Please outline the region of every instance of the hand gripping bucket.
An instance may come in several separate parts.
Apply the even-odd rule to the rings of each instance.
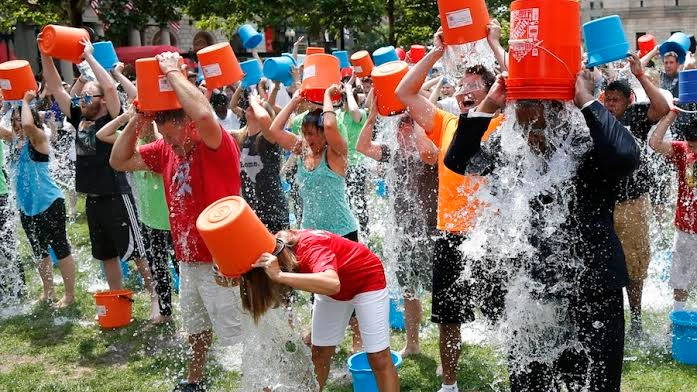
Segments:
[[[81,44],[82,39],[90,39],[89,34],[86,29],[54,25],[47,25],[42,29],[41,36],[41,41],[39,47],[41,52],[51,57],[72,62],[76,65],[82,61],[85,46]]]
[[[361,50],[353,54],[350,59],[357,77],[365,77],[370,75],[374,67],[374,65],[369,52],[365,50]]]
[[[390,116],[402,113],[406,111],[406,107],[399,99],[395,93],[396,88],[409,69],[408,64],[402,61],[394,61],[382,65],[375,68],[372,73],[373,85],[378,108],[378,113],[383,116]]]
[[[679,101],[681,104],[686,103],[697,103],[697,69],[690,70],[682,71],[679,74]]]
[[[93,44],[94,49],[94,53],[93,55],[97,62],[106,70],[111,71],[115,65],[119,61],[114,47],[112,41],[105,41],[103,42],[98,42]]]
[[[678,57],[678,63],[683,64],[685,60],[686,54],[690,47],[690,38],[685,34],[680,32],[676,32],[670,36],[667,40],[660,45],[659,50],[660,55],[662,56],[669,52],[673,52],[677,53]]]
[[[376,379],[368,361],[368,355],[364,352],[359,352],[349,357],[347,361],[348,367],[352,377],[353,383],[353,392],[379,392]],[[393,364],[398,368],[402,365],[402,357],[396,352],[392,351],[391,354]]]
[[[242,43],[244,48],[249,49],[255,48],[260,45],[264,38],[254,27],[248,24],[246,24],[239,27],[238,34]]]
[[[325,54],[325,49],[321,47],[307,47],[306,52],[306,56],[308,56],[314,54]]]
[[[38,91],[38,86],[29,62],[22,60],[12,60],[0,64],[0,87],[4,100],[11,101],[17,101],[22,100],[26,92],[30,90]]]
[[[292,82],[292,72],[295,62],[291,56],[281,55],[283,56],[277,57],[269,58],[264,61],[263,70],[263,75],[267,78],[274,81],[281,81],[284,85],[289,86]]]
[[[400,61],[404,61],[406,58],[406,53],[404,49],[400,47],[396,47],[395,51]]]
[[[420,45],[411,45],[410,49],[407,53],[407,61],[414,64],[419,62],[419,61],[425,57],[426,53],[426,49],[424,46]]]
[[[697,365],[697,312],[693,311],[681,310],[672,312],[670,316],[673,325],[672,344],[672,355],[673,359],[683,364],[690,365]]]
[[[378,49],[373,52],[373,61],[375,66],[379,66],[386,63],[394,61],[399,61],[399,58],[394,47],[392,46],[383,47]]]
[[[133,292],[129,290],[115,290],[100,292],[94,294],[97,310],[98,322],[101,328],[107,329],[124,327],[130,324],[132,317]]]
[[[135,64],[136,74],[136,83],[138,95],[138,110],[145,112],[153,112],[182,109],[174,90],[167,80],[166,76],[162,74],[158,61],[154,58],[137,59]]]
[[[588,62],[587,67],[590,68],[622,59],[627,57],[629,50],[629,43],[625,37],[625,35],[621,20],[617,14],[589,21],[583,25],[584,38],[588,55]]]
[[[346,51],[335,51],[331,53],[340,60],[340,69],[344,69],[350,67],[348,52]]]
[[[444,41],[450,45],[459,45],[477,41],[487,37],[487,25],[490,20],[487,7],[484,0],[438,0],[438,5],[442,28]]]
[[[234,53],[232,48],[228,42],[224,42],[209,46],[198,51],[197,55],[206,83],[206,87],[209,89],[221,88],[239,81],[243,78],[243,73],[240,65]]]
[[[339,65],[339,60],[334,56],[326,54],[315,54],[306,57],[303,70],[303,75],[301,89],[301,93],[308,101],[320,104],[323,103],[325,90],[333,84],[339,84],[341,79]],[[341,97],[331,97],[336,101]]]
[[[654,36],[649,34],[645,34],[637,39],[637,46],[640,53],[640,57],[643,57],[656,47],[656,40]]]
[[[242,70],[244,74],[244,77],[241,84],[243,88],[247,88],[256,84],[261,80],[262,74],[262,69],[257,59],[253,59],[245,61],[240,64]]]
[[[209,206],[199,215],[196,224],[198,229],[218,268],[220,274],[227,277],[238,277],[252,269],[251,265],[256,262],[260,255],[266,252],[272,253],[276,246],[275,238],[262,223],[248,204],[240,196],[231,196],[220,199]]]
[[[511,3],[511,17],[509,47],[509,76],[506,82],[507,92],[507,100],[537,99],[544,100],[571,100],[574,96],[576,76],[581,67],[580,30],[580,3],[574,0],[516,0]]]

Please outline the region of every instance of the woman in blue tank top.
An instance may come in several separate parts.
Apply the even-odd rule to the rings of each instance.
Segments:
[[[345,177],[348,166],[348,144],[339,131],[331,97],[339,93],[339,85],[334,85],[325,91],[323,110],[317,109],[308,113],[302,122],[302,138],[284,130],[290,114],[300,105],[303,99],[296,93],[288,105],[279,113],[268,131],[264,134],[266,138],[298,156],[298,171],[296,179],[303,204],[303,212],[301,224],[302,229],[314,229],[325,230],[345,237],[354,241],[358,240],[358,225],[348,203]]]
[[[75,288],[75,264],[67,237],[65,206],[62,193],[50,175],[48,166],[50,147],[49,137],[44,131],[38,113],[30,108],[30,103],[35,97],[35,91],[30,91],[25,94],[22,104],[20,117],[17,109],[13,115],[12,130],[0,129],[0,136],[11,144],[9,161],[10,165],[10,178],[13,184],[22,225],[26,233],[34,254],[40,260],[38,268],[43,285],[42,301],[52,301],[54,296],[52,261],[49,255],[50,246],[58,258],[58,264],[65,286],[64,296],[56,305],[63,308],[74,302]]]

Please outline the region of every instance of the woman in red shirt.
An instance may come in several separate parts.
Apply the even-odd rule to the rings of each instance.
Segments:
[[[389,301],[384,270],[380,259],[363,245],[325,231],[311,230],[291,230],[277,232],[277,246],[274,254],[264,253],[254,265],[254,269],[242,276],[240,290],[243,307],[250,312],[256,322],[268,309],[282,305],[291,288],[316,293],[312,317],[312,358],[321,391],[326,383],[335,346],[341,342],[350,317],[354,309],[358,319],[364,347],[381,392],[399,391],[399,383],[396,368],[392,362],[389,344]]]

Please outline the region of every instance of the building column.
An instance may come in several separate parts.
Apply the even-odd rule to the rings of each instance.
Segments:
[[[166,25],[160,27],[160,44],[163,45],[171,45],[170,34],[169,29]]]
[[[129,35],[129,42],[130,46],[142,46],[141,39],[141,35],[139,30],[134,28],[130,30]]]

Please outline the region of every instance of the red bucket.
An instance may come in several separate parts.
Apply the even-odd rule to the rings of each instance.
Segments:
[[[571,100],[574,96],[576,75],[581,70],[581,39],[580,4],[575,0],[515,0],[511,5],[511,15],[509,49],[509,76],[506,83],[507,89],[507,100],[537,99],[542,100]]]
[[[649,34],[645,34],[638,38],[637,43],[638,48],[640,52],[640,57],[644,56],[654,49],[656,46],[656,41],[654,36]]]

